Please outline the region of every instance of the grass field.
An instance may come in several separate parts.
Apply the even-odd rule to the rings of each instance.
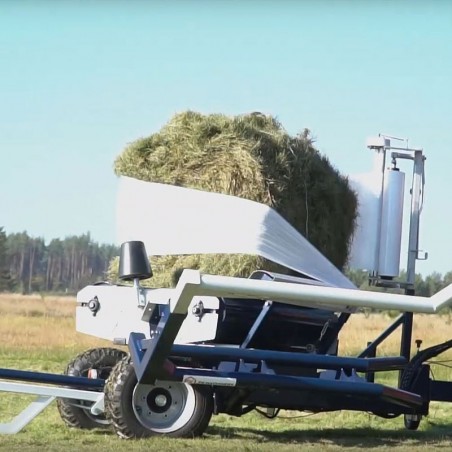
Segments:
[[[272,451],[276,449],[293,451],[298,450],[357,450],[366,449],[407,451],[433,449],[452,450],[452,406],[432,402],[430,415],[421,424],[418,432],[405,431],[402,417],[390,420],[381,419],[366,413],[342,412],[315,414],[292,412],[284,412],[275,420],[268,420],[256,413],[251,413],[240,418],[224,415],[214,416],[204,437],[196,440],[179,440],[163,438],[129,441],[121,440],[109,431],[98,430],[87,432],[67,428],[60,419],[55,404],[51,405],[23,431],[16,435],[0,437],[0,449],[25,451],[94,450],[134,451],[145,450],[222,450]],[[75,355],[89,348],[111,344],[75,332],[74,310],[75,304],[74,299],[62,297],[21,296],[0,294],[0,353],[1,367],[62,373],[67,364]],[[369,316],[355,315],[344,328],[340,337],[341,353],[353,354],[365,347],[366,343],[376,337],[392,320],[386,315],[374,314]],[[423,338],[425,347],[450,338],[451,316],[425,316],[415,316],[414,339]],[[10,421],[31,399],[27,397],[4,393],[0,399],[0,422]],[[397,334],[380,349],[380,354],[398,353]],[[435,378],[446,378],[451,369],[441,365],[435,372]],[[382,377],[385,382],[393,382],[396,376],[387,374]]]

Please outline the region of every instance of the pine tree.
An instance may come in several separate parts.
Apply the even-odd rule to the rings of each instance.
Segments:
[[[3,229],[3,227],[0,227],[0,291],[11,290],[11,279],[9,273],[7,250],[6,242],[7,240],[6,234]]]

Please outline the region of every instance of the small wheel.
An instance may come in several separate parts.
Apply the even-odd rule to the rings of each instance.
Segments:
[[[401,381],[400,388],[406,391],[413,392],[414,388],[414,384],[419,374],[421,367],[422,361],[417,359],[416,356],[409,365],[405,369]],[[422,414],[404,414],[404,425],[407,430],[415,431],[419,428],[422,418]]]
[[[414,431],[418,429],[419,426],[422,419],[422,415],[418,414],[405,414],[404,417],[404,424],[406,429]]]
[[[184,383],[171,381],[158,381],[155,385],[145,384],[137,384],[137,378],[130,357],[126,357],[118,363],[111,373],[105,385],[105,411],[117,434],[123,438],[138,438],[156,435],[165,435],[173,437],[192,437],[201,436],[207,427],[213,412],[213,399],[211,391],[208,387],[198,386],[192,386]]]
[[[113,348],[95,348],[87,351],[77,356],[67,367],[65,371],[65,375],[88,377],[88,373],[94,370],[97,374],[97,378],[107,379],[112,369],[123,357],[127,355],[124,351]],[[90,410],[92,402],[60,398],[57,401],[57,405],[60,416],[67,426],[74,428],[86,429],[103,428],[109,427],[110,423],[103,414],[99,415],[92,414]]]

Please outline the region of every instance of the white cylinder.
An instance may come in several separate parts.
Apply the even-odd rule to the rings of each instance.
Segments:
[[[385,172],[384,181],[381,223],[378,273],[382,277],[392,278],[399,276],[402,229],[405,174],[397,170],[390,170]]]
[[[380,203],[382,186],[382,173],[381,168],[379,172],[368,173],[350,176],[349,181],[352,188],[357,193],[358,203],[358,210],[355,229],[349,253],[349,266],[353,269],[365,270],[369,272],[377,272],[378,268],[379,236],[379,228],[381,205]]]

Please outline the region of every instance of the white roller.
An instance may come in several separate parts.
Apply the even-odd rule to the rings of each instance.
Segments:
[[[291,269],[305,274],[333,286],[348,288],[356,288],[335,266],[274,210],[262,204],[237,197],[162,184],[146,182],[126,177],[120,177],[117,207],[117,239],[119,243],[131,240],[140,240],[144,242],[149,255],[206,254],[210,253],[227,254],[243,253],[259,255]]]
[[[354,269],[366,270],[369,272],[377,271],[378,265],[379,235],[379,225],[381,206],[381,172],[376,172],[354,175],[349,178],[350,185],[357,195],[358,203],[358,212],[354,234],[350,249],[349,258],[349,266]]]
[[[405,174],[397,170],[390,170],[385,172],[384,181],[383,200],[381,221],[380,242],[379,258],[378,275],[386,277],[398,277],[400,269],[400,257],[402,230]]]

